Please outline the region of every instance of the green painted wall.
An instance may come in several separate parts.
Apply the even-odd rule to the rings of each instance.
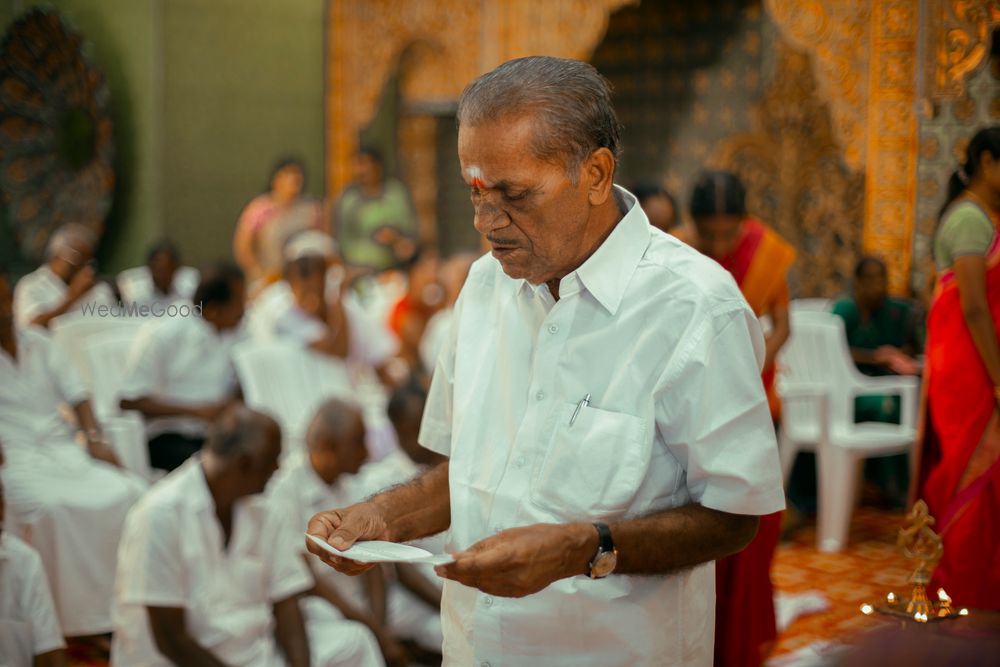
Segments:
[[[0,0],[0,26],[5,26],[26,8],[39,3],[58,7],[89,42],[93,59],[105,72],[111,92],[118,150],[116,194],[101,252],[102,268],[110,272],[142,262],[148,245],[166,235],[178,243],[188,263],[196,264],[229,255],[232,232],[242,206],[263,189],[272,163],[281,155],[296,154],[305,160],[309,174],[307,188],[313,195],[322,195],[323,137],[324,0],[45,0]]]
[[[163,207],[165,232],[183,243],[184,253],[199,262],[229,254],[233,228],[243,206],[264,188],[273,162],[289,152],[304,158],[307,170],[307,188],[314,196],[323,194],[323,0],[166,0],[162,25],[164,42]]]

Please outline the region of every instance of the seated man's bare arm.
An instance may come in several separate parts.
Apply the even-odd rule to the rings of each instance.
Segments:
[[[178,667],[229,667],[197,643],[187,631],[184,608],[147,607],[147,614],[157,650]]]

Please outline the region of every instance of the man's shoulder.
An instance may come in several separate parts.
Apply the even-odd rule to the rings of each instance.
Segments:
[[[682,305],[709,313],[734,308],[746,307],[746,302],[731,275],[719,264],[673,236],[661,232],[652,234],[650,243],[636,270],[629,292],[633,298],[662,303],[669,313]]]
[[[22,276],[16,283],[14,287],[15,292],[33,288],[48,281],[50,272],[44,264],[33,271]]]
[[[145,492],[133,507],[131,513],[154,517],[162,521],[172,516],[178,516],[187,505],[190,499],[191,475],[196,471],[192,471],[193,463],[189,462],[168,474]]]

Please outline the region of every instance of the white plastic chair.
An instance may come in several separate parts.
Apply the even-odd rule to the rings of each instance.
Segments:
[[[131,345],[139,331],[139,327],[121,327],[90,336],[84,349],[88,358],[91,401],[95,414],[125,468],[137,473],[150,480],[157,476],[150,466],[144,420],[138,412],[120,410],[119,405],[120,391],[125,378],[126,362]]]
[[[153,292],[153,282],[148,266],[139,266],[121,271],[116,278],[116,282],[124,302],[145,302]],[[174,274],[173,287],[177,294],[184,299],[191,300],[200,281],[200,273],[197,269],[186,266],[180,266]]]
[[[91,367],[87,349],[94,338],[110,332],[135,332],[144,322],[142,318],[124,317],[102,317],[74,314],[55,318],[50,325],[52,342],[62,350],[77,369],[85,383],[91,385]]]
[[[302,347],[300,343],[280,340],[258,342],[252,340],[241,343],[234,348],[233,359],[246,404],[269,414],[282,426],[284,445],[283,451],[286,456],[301,449],[309,423],[318,407],[324,400],[335,397],[355,402],[355,390],[346,365],[338,360]]]
[[[793,311],[791,315],[791,336],[780,353],[778,390],[782,400],[782,420],[779,432],[779,449],[783,472],[786,482],[798,451],[815,450],[817,458],[818,494],[817,548],[825,552],[839,552],[846,546],[859,475],[859,464],[863,459],[909,452],[916,439],[916,420],[919,378],[902,376],[868,377],[857,371],[850,354],[842,319],[835,315],[812,312],[804,313]],[[858,395],[900,395],[901,403],[901,421],[900,425],[880,423],[854,423],[854,400]]]
[[[829,313],[833,305],[833,300],[826,298],[801,298],[790,301],[790,312],[814,312]]]

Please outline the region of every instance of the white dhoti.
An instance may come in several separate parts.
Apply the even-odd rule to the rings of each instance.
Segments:
[[[441,652],[443,641],[442,628],[440,614],[437,609],[433,609],[401,585],[397,583],[388,590],[388,621],[392,632],[395,636],[413,641],[423,648],[437,652]]]
[[[310,647],[311,663],[313,667],[381,667],[385,664],[379,647],[374,635],[368,627],[361,623],[344,619],[338,610],[326,601],[314,596],[301,598],[299,602],[305,621]]]
[[[123,522],[127,511],[143,492],[145,485],[140,479],[113,466],[93,459],[74,443],[44,447],[42,452],[26,452],[13,448],[6,451],[7,459],[2,471],[6,503],[5,528],[28,542],[39,552],[52,592],[60,624],[65,636],[81,636],[111,632],[111,612],[117,547]]]

